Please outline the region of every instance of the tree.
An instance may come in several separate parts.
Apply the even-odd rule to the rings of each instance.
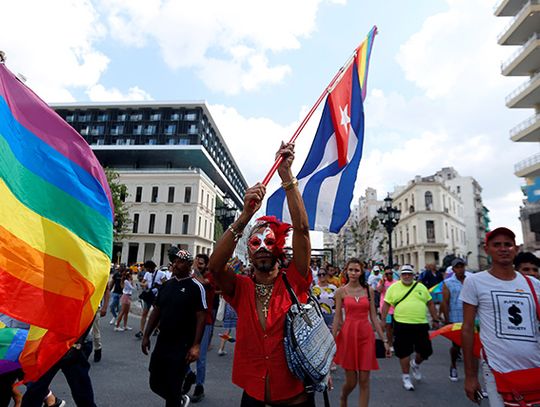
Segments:
[[[127,233],[131,229],[132,222],[129,216],[129,208],[124,199],[127,197],[127,186],[119,182],[119,174],[111,168],[104,168],[105,172],[110,189],[114,206],[113,240],[117,242],[125,238]]]

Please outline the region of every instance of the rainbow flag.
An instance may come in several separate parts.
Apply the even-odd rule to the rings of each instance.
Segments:
[[[29,330],[16,328],[8,328],[0,321],[0,374],[20,368],[19,357],[25,345]]]
[[[19,359],[27,381],[34,380],[50,368],[69,348],[88,327],[92,321],[106,286],[112,248],[113,207],[111,195],[104,171],[85,140],[7,69],[4,64],[0,63],[0,192],[2,199],[0,210],[0,312],[30,325],[27,339]]]
[[[377,28],[375,25],[368,34],[366,38],[358,48],[357,47],[355,62],[356,62],[358,75],[359,83],[361,89],[362,99],[364,101],[366,97],[367,87],[367,79],[368,75],[370,58],[374,39],[377,33]]]

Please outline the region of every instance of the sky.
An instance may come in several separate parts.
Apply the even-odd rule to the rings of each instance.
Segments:
[[[190,0],[3,0],[0,4],[0,49],[6,53],[8,69],[25,76],[28,85],[48,103],[67,102],[142,100],[171,101],[205,100],[217,125],[249,185],[261,181],[272,164],[279,142],[290,138],[300,122],[344,62],[375,24],[379,31],[373,47],[365,105],[366,124],[363,155],[355,191],[355,202],[368,186],[377,188],[379,198],[418,175],[427,176],[446,166],[453,166],[461,175],[474,177],[482,186],[484,204],[490,211],[491,227],[506,226],[518,232],[518,241],[522,241],[519,214],[524,180],[514,176],[514,165],[538,151],[538,143],[512,143],[508,131],[534,113],[530,110],[506,109],[503,99],[527,78],[507,78],[500,75],[500,66],[517,48],[498,46],[496,37],[510,20],[492,15],[497,0],[412,0],[408,1],[322,0]],[[320,118],[321,106],[297,141],[295,166],[298,171],[307,153]],[[273,179],[268,195],[278,183]]]

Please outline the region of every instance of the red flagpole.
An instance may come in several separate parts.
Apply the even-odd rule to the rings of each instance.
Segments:
[[[352,55],[348,58],[346,62],[339,70],[319,97],[318,99],[302,121],[288,143],[294,143],[322,101],[323,101],[327,94],[330,94],[340,80],[343,74],[354,60],[359,47],[357,47]],[[262,182],[263,185],[267,186],[269,182],[277,170],[283,159],[281,156],[279,156]],[[377,34],[376,30],[375,34]]]

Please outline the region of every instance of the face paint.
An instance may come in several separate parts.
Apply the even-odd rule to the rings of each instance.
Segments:
[[[274,251],[276,239],[275,241],[275,235],[272,229],[268,226],[260,233],[255,233],[249,238],[248,245],[251,252],[254,253],[262,249],[264,249],[270,252]]]

